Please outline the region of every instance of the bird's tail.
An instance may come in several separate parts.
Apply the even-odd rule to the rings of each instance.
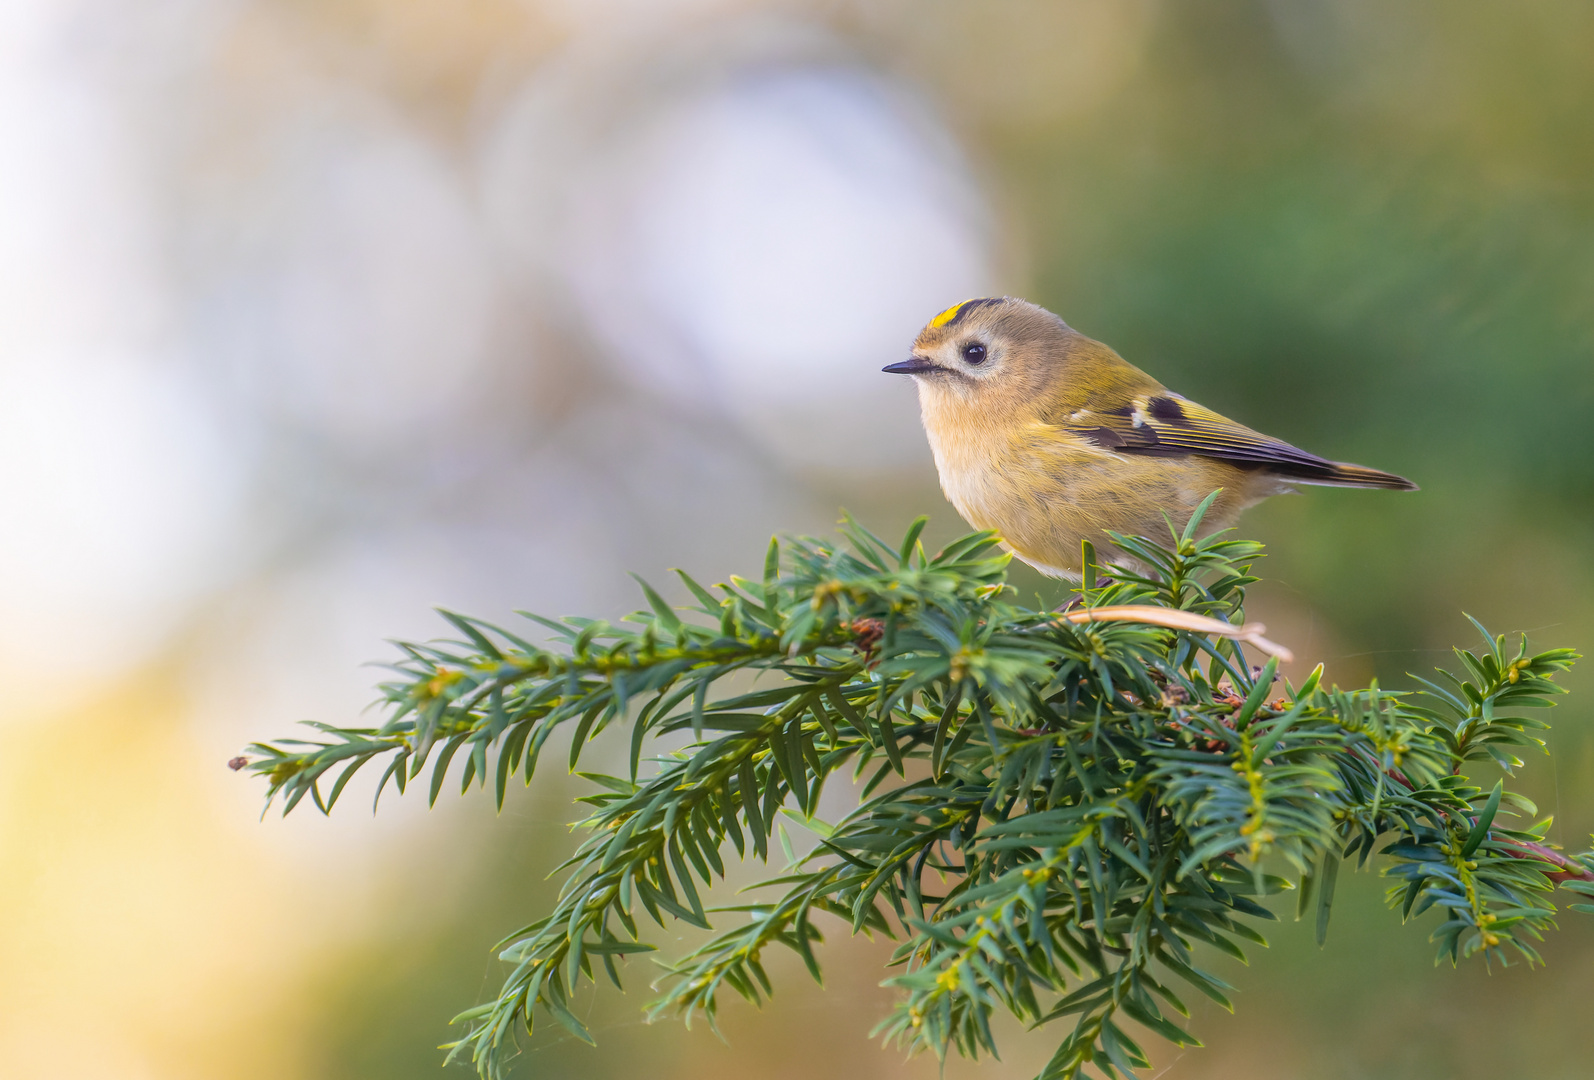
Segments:
[[[1311,485],[1415,491],[1419,490],[1418,485],[1402,476],[1354,464],[1324,461],[1321,465],[1306,465],[1294,467],[1275,467],[1276,473],[1294,482]]]

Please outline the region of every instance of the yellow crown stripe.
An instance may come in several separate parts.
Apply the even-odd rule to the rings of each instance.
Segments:
[[[929,324],[929,328],[940,328],[953,324],[970,311],[979,306],[1001,303],[1004,298],[998,297],[986,297],[967,300],[945,310],[936,316]]]
[[[929,324],[931,328],[940,328],[953,321],[964,307],[973,302],[973,300],[966,300],[946,309],[934,317]]]

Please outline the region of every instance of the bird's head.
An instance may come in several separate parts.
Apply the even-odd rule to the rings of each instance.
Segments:
[[[1012,297],[971,299],[941,312],[917,335],[909,359],[884,367],[886,373],[913,375],[925,409],[974,409],[999,413],[1016,413],[1052,382],[1073,341],[1079,338],[1059,317],[1032,303]]]

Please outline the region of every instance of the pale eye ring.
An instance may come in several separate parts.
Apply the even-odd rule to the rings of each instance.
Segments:
[[[974,342],[963,345],[961,352],[961,356],[964,362],[971,365],[980,365],[986,360],[986,348],[982,343]]]

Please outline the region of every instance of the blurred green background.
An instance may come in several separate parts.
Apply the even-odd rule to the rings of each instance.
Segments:
[[[403,1078],[435,1075],[449,1018],[498,986],[490,945],[548,903],[574,789],[554,768],[494,817],[488,797],[391,800],[373,821],[352,796],[333,818],[257,819],[259,790],[220,765],[248,739],[285,736],[299,718],[346,724],[367,700],[384,637],[439,633],[431,603],[498,618],[514,607],[614,616],[634,604],[623,570],[717,576],[756,569],[771,531],[825,531],[842,504],[887,536],[928,510],[937,540],[963,528],[938,492],[909,389],[878,373],[937,309],[1002,290],[1041,302],[1184,395],[1320,454],[1400,472],[1423,485],[1415,496],[1318,489],[1253,509],[1242,529],[1270,545],[1250,613],[1335,682],[1401,684],[1471,638],[1462,611],[1541,646],[1594,647],[1594,125],[1594,10],[1587,5],[1300,0],[764,3],[705,0],[171,0],[126,10],[84,0],[29,0],[2,27],[4,301],[0,299],[0,497],[9,508],[0,609],[10,746],[1,763],[0,1070],[5,1076]],[[1586,1077],[1594,921],[1569,914],[1542,970],[1433,967],[1423,925],[1401,927],[1372,871],[1343,877],[1326,950],[1286,916],[1247,968],[1219,966],[1240,988],[1235,1016],[1199,1009],[1200,1051],[1151,1046],[1158,1076],[1352,1078]],[[640,1019],[648,973],[633,963],[630,993],[587,997],[596,1051],[540,1029],[517,1076],[937,1076],[866,1039],[889,999],[877,986],[886,949],[836,927],[823,991],[786,961],[773,1009],[725,1004],[726,1038]],[[1529,761],[1523,783],[1571,850],[1594,833],[1594,675],[1574,669],[1546,757]],[[948,1064],[951,1077],[1031,1075],[1053,1038],[1013,1029],[1003,1063]],[[1062,595],[1021,568],[1021,587]]]

